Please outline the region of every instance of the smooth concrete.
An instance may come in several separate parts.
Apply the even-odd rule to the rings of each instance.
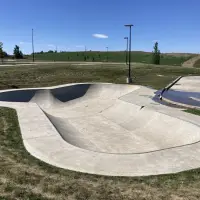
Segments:
[[[15,108],[17,110],[23,141],[26,148],[32,155],[50,164],[66,169],[95,174],[117,176],[140,176],[173,173],[200,167],[200,117],[183,112],[179,109],[166,107],[155,102],[152,99],[156,91],[145,87],[134,85],[124,85],[85,83],[83,84],[69,84],[55,87],[0,91],[0,106]]]
[[[200,92],[200,87],[199,89],[200,83],[200,76],[188,76],[186,77],[182,77],[172,88],[172,89],[181,91],[196,92]]]

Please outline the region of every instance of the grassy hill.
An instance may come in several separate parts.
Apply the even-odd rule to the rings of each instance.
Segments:
[[[195,62],[194,67],[200,68],[200,59]]]
[[[120,51],[116,52],[102,52],[93,51],[89,52],[70,52],[50,53],[36,53],[34,58],[38,61],[44,60],[45,61],[82,61],[93,62],[106,62],[108,56],[108,62],[125,62],[125,52]],[[161,64],[164,65],[180,65],[187,60],[193,57],[195,55],[191,54],[162,54],[161,57]],[[149,64],[152,63],[152,53],[148,52],[145,52],[136,51],[132,52],[132,62],[136,62],[145,63]],[[31,56],[28,57],[31,59]]]

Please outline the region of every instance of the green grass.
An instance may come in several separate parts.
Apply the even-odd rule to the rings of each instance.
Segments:
[[[108,57],[108,62],[125,62],[125,52],[119,52],[72,52],[52,53],[35,54],[35,58],[36,60],[57,61],[85,61],[84,58],[85,57],[87,58],[86,61],[91,62],[91,61],[100,62],[106,62],[107,60],[107,55]],[[193,57],[195,55],[190,54],[186,55],[175,55],[177,54],[172,55],[162,54],[161,57],[161,65],[180,65],[187,60]],[[152,63],[152,53],[135,51],[136,52],[132,52],[132,62],[146,63],[148,64]],[[29,56],[30,60],[31,56]]]
[[[193,170],[176,174],[133,178],[127,177],[110,177],[91,175],[60,169],[49,165],[33,157],[25,150],[22,140],[16,112],[12,109],[8,108],[0,108],[0,199],[19,200],[45,200],[50,199],[61,200],[65,199],[92,200],[171,200],[189,199],[194,200],[200,199],[200,169]],[[127,68],[123,65],[112,66],[108,65],[81,66],[62,64],[57,64],[53,65],[46,65],[19,67],[0,67],[0,89],[7,89],[11,84],[20,87],[31,87],[48,86],[73,82],[97,81],[119,83],[125,83]],[[132,75],[136,77],[134,80],[136,84],[151,86],[158,89],[163,87],[179,75],[200,75],[200,69],[196,68],[166,67],[161,66],[157,67],[150,65],[133,65]],[[158,75],[163,75],[163,77],[157,76]]]
[[[188,109],[184,111],[195,115],[199,115],[200,117],[200,110],[194,109]]]
[[[1,66],[0,71],[0,89],[4,89],[11,88],[11,86],[16,86],[20,88],[24,87],[28,87],[51,86],[61,84],[76,82],[102,82],[121,83],[125,83],[127,75],[127,66],[123,65],[109,65],[105,64],[90,66],[85,66],[66,64],[52,64],[50,65],[27,66],[5,67]],[[189,68],[161,66],[147,65],[138,65],[136,64],[132,66],[132,75],[134,78],[134,83],[152,87],[156,89],[161,89],[177,77],[181,75],[182,76],[190,74],[191,75],[200,75],[200,69],[196,68]],[[163,75],[161,77],[157,75]]]

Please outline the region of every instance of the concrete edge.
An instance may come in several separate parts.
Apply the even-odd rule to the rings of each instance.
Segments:
[[[200,108],[198,106],[194,106],[190,105],[177,102],[170,100],[164,97],[162,97],[162,100],[168,103],[182,107],[188,109],[196,109],[200,110]]]

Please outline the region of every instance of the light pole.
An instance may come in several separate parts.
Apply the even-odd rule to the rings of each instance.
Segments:
[[[107,51],[107,63],[108,61],[108,47],[106,47]]]
[[[126,65],[128,65],[128,37],[124,37],[125,40],[127,40],[126,53]]]
[[[127,81],[127,83],[131,83],[132,82],[131,75],[131,29],[133,25],[132,24],[128,24],[126,25],[125,26],[125,27],[129,27],[130,29],[129,44],[129,71]]]
[[[35,61],[34,50],[34,30],[32,28],[32,50],[33,62]]]

